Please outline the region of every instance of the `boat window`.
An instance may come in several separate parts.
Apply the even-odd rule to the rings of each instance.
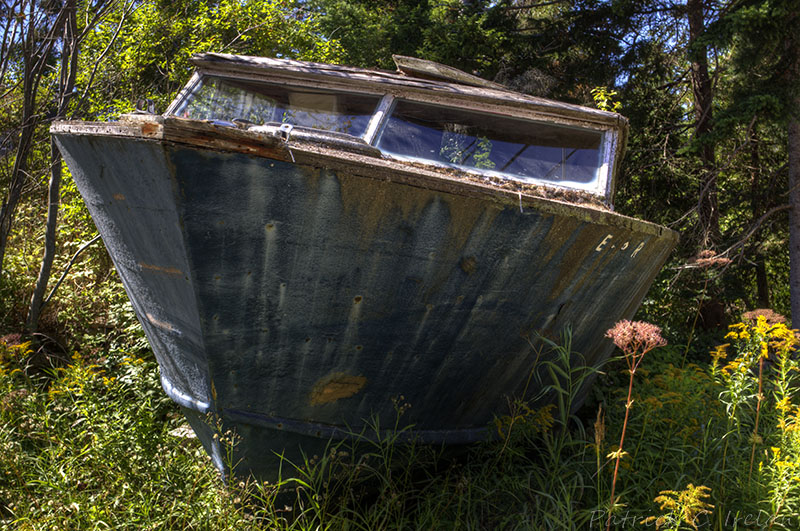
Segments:
[[[535,182],[548,181],[574,188],[597,190],[599,186],[597,182],[601,160],[602,132],[588,129],[501,116],[400,100],[390,116],[377,144],[382,151],[401,158],[420,159],[458,168],[501,174],[516,180]]]
[[[201,83],[173,113],[177,116],[201,120],[214,120],[231,122],[235,120],[249,122],[259,125],[269,123],[286,123],[298,126],[362,136],[379,101],[379,96],[334,92],[317,89],[281,86],[245,80],[205,76]]]

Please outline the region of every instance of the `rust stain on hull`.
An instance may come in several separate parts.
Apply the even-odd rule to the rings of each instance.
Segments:
[[[154,123],[142,123],[141,130],[143,135],[149,137],[153,137],[157,136],[160,132],[160,128],[158,124]]]
[[[356,375],[350,375],[345,373],[337,372],[322,378],[314,385],[310,395],[310,405],[315,406],[336,402],[341,399],[350,397],[358,393],[364,386],[367,380],[364,376]]]
[[[148,312],[146,315],[150,323],[155,326],[169,332],[177,332],[177,329],[171,324],[165,321],[159,319],[152,314]]]
[[[167,267],[150,264],[139,262],[138,264],[143,270],[147,270],[159,272],[171,275],[183,275],[184,273],[180,269],[173,267]]]
[[[448,251],[457,253],[465,244],[484,214],[489,214],[486,224],[490,226],[492,219],[501,211],[500,207],[487,207],[487,202],[478,199],[444,194],[422,187],[404,186],[402,193],[398,193],[395,184],[388,181],[376,180],[352,174],[337,174],[341,192],[341,200],[345,212],[358,218],[359,222],[361,240],[366,245],[389,224],[394,222],[393,217],[398,214],[402,220],[412,225],[417,223],[432,201],[440,201],[449,211],[450,221],[447,228],[449,242]]]

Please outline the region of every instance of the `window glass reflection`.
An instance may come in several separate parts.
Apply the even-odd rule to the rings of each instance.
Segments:
[[[176,116],[195,119],[228,121],[241,120],[256,124],[275,123],[285,123],[322,130],[339,132],[358,136],[362,136],[380,98],[376,96],[331,92],[322,90],[272,85],[252,81],[214,77],[204,77],[201,86],[174,112]]]
[[[405,158],[422,159],[445,165],[468,169],[475,169],[506,174],[523,181],[551,181],[589,189],[596,181],[600,162],[601,132],[573,127],[536,122],[399,100],[380,137],[378,147],[388,153]]]

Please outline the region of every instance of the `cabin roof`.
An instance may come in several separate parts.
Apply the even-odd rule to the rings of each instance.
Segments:
[[[344,83],[350,88],[391,93],[398,96],[422,92],[439,94],[443,99],[466,100],[502,105],[509,109],[520,108],[540,113],[572,118],[598,124],[627,128],[627,119],[617,113],[526,95],[438,63],[400,56],[396,57],[400,70],[396,72],[292,60],[216,53],[202,53],[192,57],[190,61],[202,72],[233,76],[241,75],[313,81],[336,85]]]

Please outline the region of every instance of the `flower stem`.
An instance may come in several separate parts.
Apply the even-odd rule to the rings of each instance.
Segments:
[[[756,446],[761,404],[763,397],[762,393],[763,381],[763,363],[764,359],[763,356],[759,356],[759,385],[757,398],[757,402],[755,424],[752,439],[752,445],[748,480],[748,484],[751,480]]]
[[[616,459],[615,467],[613,476],[610,501],[606,531],[610,530],[612,514],[614,503],[615,486],[616,484],[620,461],[622,453],[625,434],[629,416],[630,409],[632,404],[631,400],[633,383],[636,367],[632,365],[629,370],[630,374],[630,378],[626,406],[626,410],[618,449]]]

